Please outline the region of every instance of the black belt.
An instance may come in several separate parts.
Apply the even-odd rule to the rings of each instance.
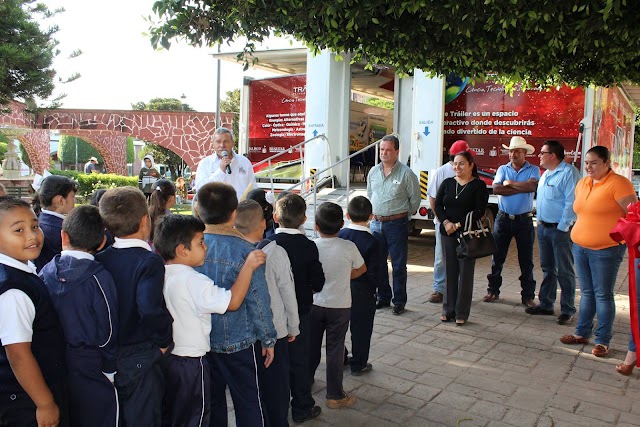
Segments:
[[[525,218],[529,218],[533,216],[534,215],[530,212],[525,213],[516,215],[512,215],[508,214],[503,211],[498,211],[498,215],[501,215],[506,217],[512,220],[516,220]]]
[[[550,223],[539,220],[537,222],[547,228],[557,228],[559,224],[560,223]]]

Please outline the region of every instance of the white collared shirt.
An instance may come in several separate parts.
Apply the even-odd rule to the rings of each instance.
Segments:
[[[23,291],[16,289],[11,289],[0,295],[0,341],[5,345],[32,341],[33,329],[32,327],[36,312],[35,307],[31,299]],[[36,274],[36,267],[30,260],[26,264],[4,254],[0,254],[0,263],[34,275]]]
[[[24,263],[15,259],[4,254],[0,253],[0,263],[20,270],[29,273],[33,274],[37,274],[35,265],[30,261]]]
[[[65,218],[65,215],[61,214],[57,212],[45,209],[41,209],[41,213],[45,213],[49,215],[57,217],[63,219]]]
[[[306,234],[299,229],[297,229],[280,227],[275,230],[276,235],[277,234]]]
[[[91,254],[86,252],[75,250],[65,250],[61,251],[61,256],[68,256],[72,257],[76,259],[86,259],[93,260],[96,258]]]
[[[257,185],[251,162],[245,157],[234,152],[233,153],[230,165],[231,175],[220,169],[220,163],[221,159],[215,153],[203,159],[199,162],[196,176],[196,192],[204,185],[211,182],[221,182],[231,185],[236,191],[239,201],[249,186],[253,189],[257,189]]]
[[[149,251],[152,251],[150,246],[147,242],[140,239],[132,238],[128,238],[126,239],[115,237],[112,247],[116,249],[133,248],[137,247],[145,249]]]
[[[347,226],[348,229],[352,229],[358,231],[363,231],[367,232],[372,235],[372,233],[369,227],[364,226],[352,223]]]
[[[197,357],[204,356],[210,349],[211,313],[224,314],[229,306],[232,295],[231,291],[217,286],[209,277],[197,272],[190,266],[179,264],[170,264],[165,266],[165,282],[163,290],[167,308],[173,319],[173,334],[175,345],[172,354],[185,357]]]

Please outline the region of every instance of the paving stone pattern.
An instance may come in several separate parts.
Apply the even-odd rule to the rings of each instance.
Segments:
[[[630,378],[617,374],[614,367],[625,358],[629,328],[629,306],[627,292],[627,259],[623,260],[615,289],[617,311],[611,356],[600,360],[590,354],[593,345],[571,346],[561,344],[558,339],[564,334],[574,332],[575,322],[567,326],[556,325],[554,316],[529,316],[521,305],[517,251],[513,241],[504,270],[504,280],[499,302],[483,303],[487,282],[486,275],[490,270],[491,258],[479,260],[476,266],[473,304],[468,324],[462,327],[440,322],[441,305],[427,302],[431,293],[434,239],[433,232],[423,231],[422,236],[409,238],[408,297],[407,311],[402,316],[393,316],[390,309],[377,310],[371,352],[372,372],[358,377],[351,376],[345,369],[344,385],[346,392],[356,394],[357,401],[353,408],[334,410],[326,408],[324,358],[316,374],[313,392],[316,403],[322,407],[321,417],[303,424],[310,427],[323,426],[457,426],[463,427],[482,426],[640,426],[640,383],[638,369]],[[535,257],[537,290],[542,279],[536,246]],[[230,419],[233,424],[233,411],[230,404]]]

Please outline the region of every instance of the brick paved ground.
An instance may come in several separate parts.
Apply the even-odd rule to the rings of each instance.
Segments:
[[[640,426],[640,383],[637,371],[629,378],[617,374],[614,367],[625,357],[628,335],[627,263],[623,261],[616,288],[617,315],[612,344],[613,355],[600,360],[589,354],[593,346],[566,346],[557,341],[560,336],[574,331],[575,322],[570,326],[556,325],[554,316],[529,316],[520,303],[519,273],[515,243],[505,265],[503,288],[499,302],[487,303],[480,301],[486,292],[486,275],[490,268],[490,259],[479,260],[476,267],[474,296],[469,323],[463,327],[439,322],[441,306],[427,302],[431,292],[434,236],[425,230],[420,237],[410,238],[409,251],[407,313],[395,317],[389,309],[377,311],[371,354],[373,372],[356,378],[345,372],[344,388],[357,396],[358,401],[352,409],[332,410],[325,407],[324,370],[317,371],[313,394],[324,413],[317,419],[304,424],[310,426],[382,426],[402,424],[406,426],[467,426]],[[538,268],[535,273],[538,287],[542,274]],[[536,249],[535,265],[539,266]]]
[[[615,289],[617,312],[610,357],[599,359],[591,355],[592,346],[567,346],[559,342],[559,336],[574,332],[575,322],[568,326],[556,325],[554,316],[529,316],[520,303],[519,269],[514,241],[504,269],[500,300],[493,303],[481,302],[487,287],[486,275],[490,270],[491,258],[480,260],[476,264],[474,294],[469,322],[463,327],[440,323],[441,305],[427,302],[431,293],[434,239],[433,231],[423,231],[422,235],[409,239],[408,296],[407,312],[395,317],[389,309],[377,310],[370,361],[374,369],[366,375],[354,377],[345,371],[344,385],[346,392],[356,394],[357,401],[352,409],[331,410],[325,406],[325,381],[324,358],[315,376],[314,397],[323,410],[321,417],[303,424],[310,427],[327,426],[448,426],[472,427],[477,426],[640,426],[640,369],[629,378],[617,374],[614,367],[624,359],[627,349],[629,325],[627,285],[627,259],[623,260]],[[535,261],[536,295],[542,278],[536,245]],[[307,231],[312,234],[313,206],[309,205]],[[318,198],[318,203],[328,199],[346,205],[345,197]],[[234,425],[233,409],[230,402],[229,424]],[[361,188],[351,196],[364,194]],[[580,304],[578,289],[576,307]]]

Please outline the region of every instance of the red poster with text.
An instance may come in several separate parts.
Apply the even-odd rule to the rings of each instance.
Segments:
[[[573,161],[579,132],[579,124],[583,117],[585,93],[581,87],[573,89],[566,86],[548,91],[541,89],[514,90],[513,95],[506,94],[502,85],[491,83],[477,83],[475,86],[468,84],[459,89],[458,95],[445,106],[444,131],[444,145],[447,150],[455,140],[463,139],[468,142],[475,154],[475,161],[480,171],[486,173],[488,177],[496,172],[498,167],[509,162],[508,151],[501,146],[508,145],[512,136],[521,136],[537,150],[526,158],[530,163],[539,165],[538,154],[544,141],[552,139],[560,142],[565,146],[566,160]],[[579,153],[576,162],[582,162]]]
[[[249,92],[248,157],[251,162],[256,163],[283,151],[290,151],[275,159],[274,162],[280,162],[300,159],[300,150],[291,150],[291,147],[304,141],[305,129],[306,95],[306,75],[287,76],[249,81]],[[263,167],[267,167],[266,163]]]

